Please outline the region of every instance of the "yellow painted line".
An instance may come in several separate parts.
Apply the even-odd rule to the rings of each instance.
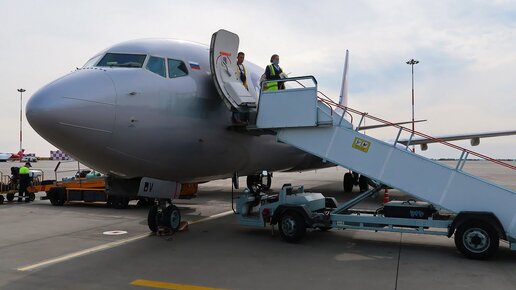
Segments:
[[[180,284],[165,282],[147,280],[137,279],[139,280],[135,280],[130,283],[131,285],[147,287],[162,289],[185,290],[224,290],[226,289],[218,288],[214,288],[199,286],[192,285]]]
[[[66,261],[75,258],[97,252],[105,250],[126,244],[149,236],[149,233],[142,234],[132,237],[125,239],[112,242],[87,249],[72,253],[33,264],[25,266],[15,269],[22,272],[29,271],[42,267]],[[232,211],[229,211],[217,214],[200,220],[189,223],[194,224],[203,222],[219,218],[233,213]]]

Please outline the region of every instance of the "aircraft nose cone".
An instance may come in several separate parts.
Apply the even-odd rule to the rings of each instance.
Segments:
[[[98,69],[87,69],[73,72],[47,85],[35,93],[30,99],[26,107],[26,117],[31,126],[45,139],[56,146],[71,153],[70,147],[85,145],[95,139],[95,141],[106,142],[106,135],[111,135],[113,127],[116,91],[112,81],[105,71]]]

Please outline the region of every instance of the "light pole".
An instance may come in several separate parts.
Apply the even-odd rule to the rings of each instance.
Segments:
[[[419,63],[419,61],[414,59],[411,59],[405,63],[411,65],[412,79],[412,132],[416,131],[415,130],[415,124],[414,105],[414,65]],[[412,146],[412,151],[415,152],[415,145]]]
[[[26,90],[22,88],[16,90],[19,92],[20,92],[20,146],[19,150],[22,151],[22,104],[23,92],[27,91]]]

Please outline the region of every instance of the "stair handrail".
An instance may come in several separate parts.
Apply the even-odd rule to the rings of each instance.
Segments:
[[[326,96],[327,100],[319,97],[319,99],[323,102],[331,107],[339,108],[345,112],[352,113],[363,116],[370,119],[384,124],[393,127],[397,128],[408,133],[434,141],[434,143],[439,143],[452,148],[463,152],[464,153],[478,157],[490,162],[506,167],[513,170],[516,170],[516,166],[506,163],[502,161],[482,154],[445,141],[436,137],[431,136],[421,132],[417,131],[411,129],[391,122],[357,110],[351,108],[346,106],[341,105],[332,100]]]

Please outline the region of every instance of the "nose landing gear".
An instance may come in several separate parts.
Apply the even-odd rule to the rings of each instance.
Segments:
[[[181,215],[180,210],[167,199],[159,199],[157,204],[153,205],[150,209],[148,215],[148,226],[151,231],[155,233],[161,230],[175,232],[179,230],[181,223]]]

